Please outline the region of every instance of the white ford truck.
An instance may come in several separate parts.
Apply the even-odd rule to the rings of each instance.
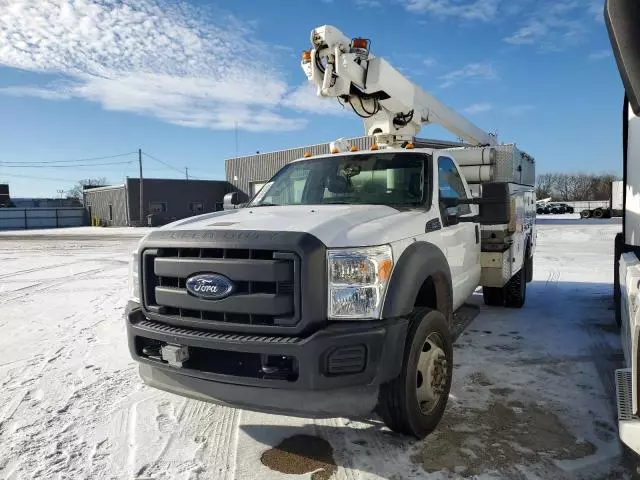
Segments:
[[[312,51],[304,52],[302,65],[320,95],[339,99],[364,118],[367,133],[375,140],[370,149],[360,151],[336,141],[328,155],[306,156],[285,166],[243,207],[189,218],[155,230],[142,240],[132,258],[130,299],[126,318],[130,352],[140,364],[141,378],[149,385],[181,395],[246,409],[302,416],[361,416],[376,410],[392,430],[422,438],[436,427],[445,409],[452,378],[453,354],[451,329],[453,314],[481,285],[487,305],[519,308],[524,306],[527,282],[531,280],[535,242],[534,160],[512,145],[503,145],[418,88],[384,61],[370,54],[367,40],[346,38],[334,28],[325,26],[312,31]],[[438,150],[415,147],[413,141],[423,123],[437,122],[468,141],[469,147]]]

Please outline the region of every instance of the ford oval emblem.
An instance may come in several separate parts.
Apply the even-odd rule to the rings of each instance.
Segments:
[[[224,276],[219,274],[212,274],[199,274],[188,278],[186,282],[186,288],[189,293],[200,298],[210,300],[217,300],[222,299],[230,295],[234,289],[234,285],[231,280]]]

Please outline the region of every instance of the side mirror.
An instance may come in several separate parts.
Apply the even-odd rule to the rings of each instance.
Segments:
[[[620,75],[631,107],[636,115],[640,115],[640,3],[636,0],[606,0],[604,16],[606,25]]]
[[[454,213],[447,213],[446,216],[446,224],[449,226],[457,225],[460,221],[460,217],[458,216],[457,212],[452,212]]]
[[[232,209],[237,207],[240,203],[238,193],[236,192],[232,192],[227,194],[223,197],[223,206],[224,210]]]

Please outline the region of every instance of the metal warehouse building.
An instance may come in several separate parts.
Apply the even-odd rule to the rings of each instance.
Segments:
[[[253,196],[281,167],[295,160],[303,158],[305,152],[310,152],[314,155],[330,154],[330,142],[266,153],[262,153],[243,157],[232,158],[225,161],[226,180],[237,189],[242,202]],[[416,138],[414,143],[417,148],[445,148],[456,147],[466,145],[461,143],[437,140],[421,139]],[[361,150],[369,149],[374,142],[373,137],[364,136],[345,139],[348,144],[355,146]]]
[[[139,178],[128,178],[123,185],[100,187],[87,189],[83,192],[84,204],[90,218],[98,217],[100,224],[111,226],[126,226],[147,225],[149,215],[153,225],[160,225],[176,220],[199,214],[222,210],[224,195],[232,191],[233,187],[225,181],[170,179],[143,179],[143,187],[144,217],[140,223],[140,207]]]

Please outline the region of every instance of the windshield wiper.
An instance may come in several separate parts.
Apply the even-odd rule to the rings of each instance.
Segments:
[[[348,204],[351,202],[343,201],[333,201],[329,202],[325,202],[321,203],[324,205],[339,204]]]
[[[265,207],[278,206],[282,206],[279,204],[277,204],[266,202],[262,203],[260,203],[255,205],[251,205],[251,207]]]

